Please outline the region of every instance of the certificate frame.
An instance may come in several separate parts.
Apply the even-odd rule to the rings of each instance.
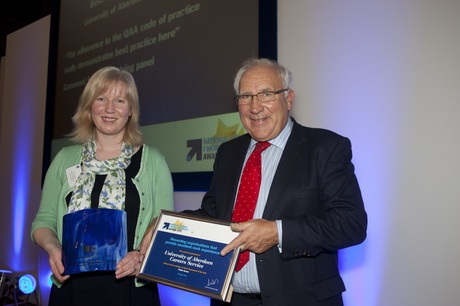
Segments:
[[[233,291],[231,283],[240,249],[239,247],[224,256],[220,256],[220,250],[239,234],[230,230],[230,222],[223,221],[177,212],[162,210],[157,219],[149,246],[137,277],[141,279],[155,282],[223,301],[230,302]]]

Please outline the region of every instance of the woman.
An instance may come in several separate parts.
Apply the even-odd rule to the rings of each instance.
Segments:
[[[149,226],[162,209],[173,210],[173,192],[171,176],[163,155],[157,149],[144,145],[138,121],[140,112],[136,84],[131,74],[115,67],[105,67],[93,74],[82,92],[76,113],[73,117],[74,129],[71,135],[73,140],[81,144],[63,148],[56,156],[47,171],[39,210],[32,224],[31,236],[34,242],[48,253],[53,282],[49,305],[160,305],[158,290],[155,283],[143,283],[135,277],[138,272],[151,236],[152,226]],[[99,208],[125,209],[127,216],[128,254],[117,264],[115,275],[113,271],[88,272],[70,275],[63,275],[64,269],[62,259],[62,219],[65,214],[88,208]]]

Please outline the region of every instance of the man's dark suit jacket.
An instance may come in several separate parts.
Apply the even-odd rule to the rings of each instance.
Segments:
[[[282,252],[275,246],[263,253],[256,256],[258,274],[263,305],[342,305],[342,293],[345,287],[338,270],[338,250],[347,247],[361,243],[366,238],[367,218],[360,190],[352,162],[351,144],[349,139],[327,130],[304,127],[294,121],[294,126],[283,153],[273,180],[262,219],[273,220],[282,220]],[[239,178],[251,137],[247,134],[220,145],[216,156],[213,176],[210,187],[203,199],[201,208],[193,213],[230,221],[237,190]]]

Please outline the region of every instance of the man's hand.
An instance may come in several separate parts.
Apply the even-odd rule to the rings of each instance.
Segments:
[[[239,246],[241,246],[241,251],[248,250],[259,254],[264,252],[278,244],[278,235],[276,221],[270,221],[262,219],[256,219],[240,223],[232,223],[231,226],[232,231],[236,232],[240,232],[240,234],[221,250],[221,255],[224,256]]]

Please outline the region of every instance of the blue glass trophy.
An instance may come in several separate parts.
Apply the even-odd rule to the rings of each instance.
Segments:
[[[63,262],[65,269],[64,275],[95,271],[108,271],[115,270],[117,264],[127,253],[127,232],[126,225],[127,219],[125,211],[121,210],[101,208],[94,209],[86,209],[67,214],[63,218],[63,235],[62,239],[63,257]]]

